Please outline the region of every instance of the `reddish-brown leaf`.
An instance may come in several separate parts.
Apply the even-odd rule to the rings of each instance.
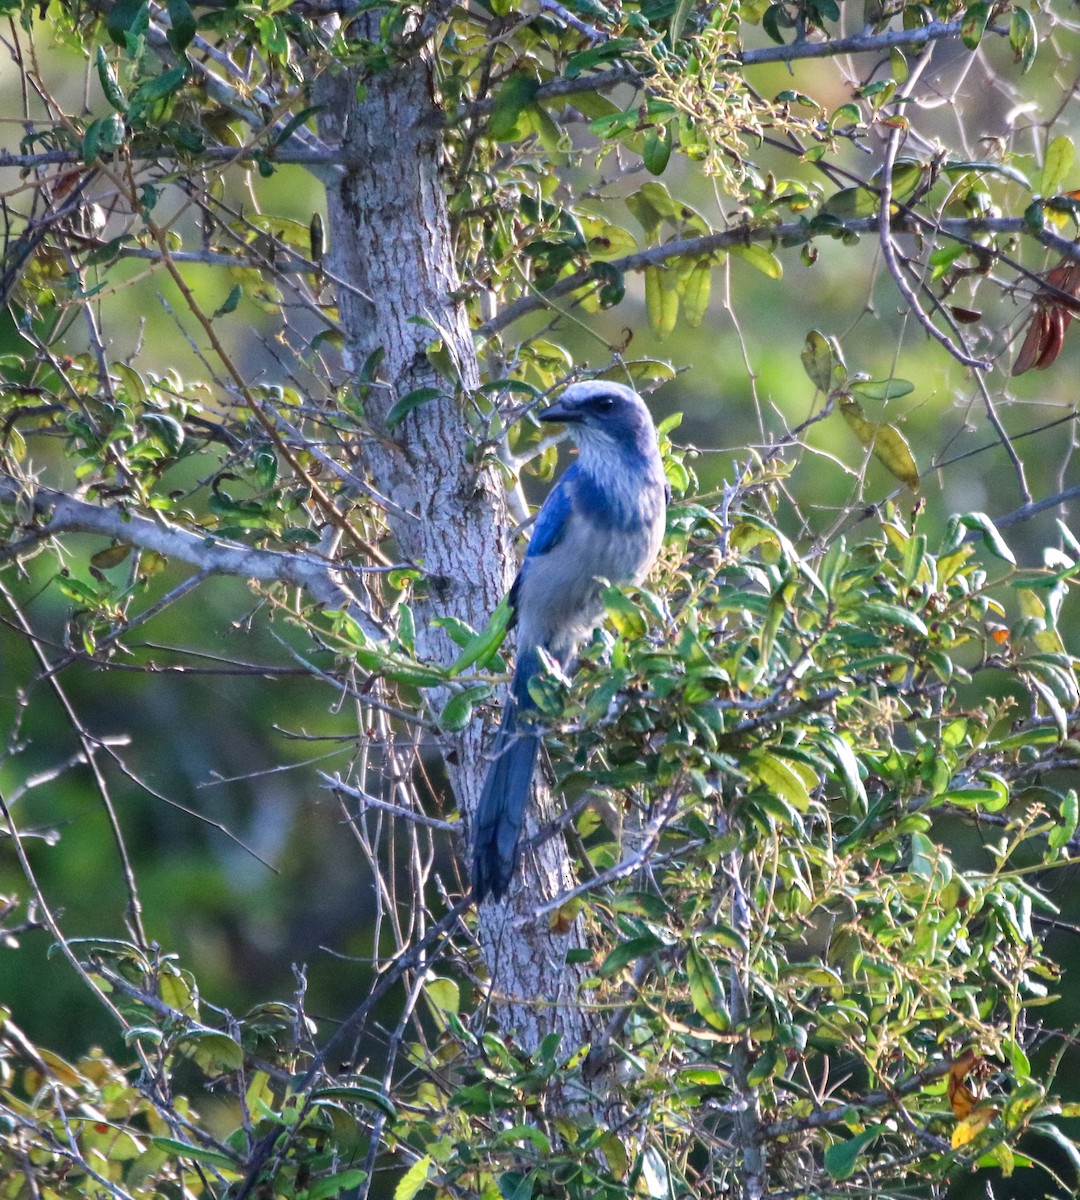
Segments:
[[[1045,274],[1045,286],[1040,288],[1033,297],[1034,312],[1020,351],[1012,367],[1012,375],[1017,376],[1032,368],[1044,370],[1054,363],[1063,349],[1064,335],[1074,315],[1080,311],[1080,263],[1064,260]]]

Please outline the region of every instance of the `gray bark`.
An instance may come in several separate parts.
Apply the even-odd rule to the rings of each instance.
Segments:
[[[328,185],[329,269],[356,287],[338,296],[348,362],[355,371],[381,346],[385,355],[365,413],[373,435],[363,440],[362,463],[376,489],[395,504],[386,516],[401,557],[419,564],[428,576],[426,592],[416,603],[418,654],[431,661],[450,663],[458,650],[431,620],[450,613],[481,629],[511,582],[515,567],[503,485],[492,464],[470,462],[469,395],[480,379],[465,307],[454,297],[459,288],[442,174],[441,114],[428,57],[415,52],[382,72],[363,75],[355,67],[329,73],[318,82],[315,100],[324,106],[320,132],[328,142],[342,142],[344,173]],[[589,1022],[577,1003],[578,970],[566,965],[566,951],[583,944],[581,922],[560,933],[531,915],[535,902],[556,896],[572,878],[563,842],[557,837],[523,858],[523,879],[504,904],[483,906],[478,930],[500,1028],[529,1050],[553,1029],[563,1034],[563,1050],[574,1049],[589,1037]],[[479,719],[462,734],[444,738],[441,747],[460,810],[470,816],[480,795],[489,741]],[[386,417],[396,400],[421,387],[439,389],[440,396],[417,407],[393,430],[386,429]],[[461,382],[458,390],[435,370],[426,351],[433,339],[440,338]],[[358,36],[378,37],[377,16],[359,21]]]

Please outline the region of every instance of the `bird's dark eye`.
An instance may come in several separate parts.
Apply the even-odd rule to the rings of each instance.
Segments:
[[[598,396],[592,400],[591,407],[598,412],[607,412],[611,410],[614,404],[614,399],[609,396]]]

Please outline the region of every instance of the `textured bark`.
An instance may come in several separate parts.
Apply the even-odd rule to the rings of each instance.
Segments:
[[[346,173],[328,187],[330,268],[370,299],[342,288],[338,306],[350,365],[357,370],[378,347],[385,351],[378,381],[365,410],[376,437],[365,440],[363,462],[376,488],[395,504],[387,517],[402,557],[418,563],[428,575],[426,593],[416,604],[418,654],[423,658],[448,664],[458,651],[431,618],[449,613],[481,628],[510,583],[515,568],[502,481],[490,464],[479,469],[470,462],[465,396],[480,380],[465,308],[454,299],[458,286],[442,174],[441,110],[435,98],[430,63],[416,52],[408,60],[366,77],[346,68],[322,77],[315,99],[324,106],[321,132],[328,141],[342,143]],[[557,837],[523,859],[523,878],[505,904],[482,908],[479,929],[500,1027],[529,1049],[551,1030],[561,1031],[567,1051],[589,1038],[589,1020],[577,1003],[578,970],[566,965],[566,951],[582,944],[581,925],[561,935],[529,915],[535,903],[558,893],[571,879],[564,844]],[[488,740],[478,719],[461,735],[445,739],[442,748],[460,809],[471,816],[482,786]],[[386,430],[385,417],[397,399],[420,387],[439,388],[440,397],[418,406],[394,430]],[[425,350],[439,336],[461,380],[459,394],[433,367]],[[360,22],[359,36],[378,38],[378,21],[370,15]],[[536,830],[536,817],[527,824],[526,837]]]

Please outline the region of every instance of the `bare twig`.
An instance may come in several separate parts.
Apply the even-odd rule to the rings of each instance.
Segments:
[[[892,129],[887,143],[881,174],[878,221],[879,240],[884,260],[895,285],[908,304],[912,314],[929,336],[938,342],[958,361],[977,370],[989,370],[993,364],[973,357],[938,328],[920,305],[918,297],[904,275],[898,260],[892,234],[892,175],[905,127],[899,124]],[[898,101],[902,101],[910,98],[920,77],[930,60],[930,50],[926,48],[909,70],[909,75],[895,95]]]
[[[362,806],[376,808],[412,823],[445,832],[457,837],[462,836],[463,828],[460,822],[452,822],[430,817],[423,813],[411,809],[407,809],[348,785],[339,776],[318,772],[319,777],[323,779],[331,790],[358,801]]]

